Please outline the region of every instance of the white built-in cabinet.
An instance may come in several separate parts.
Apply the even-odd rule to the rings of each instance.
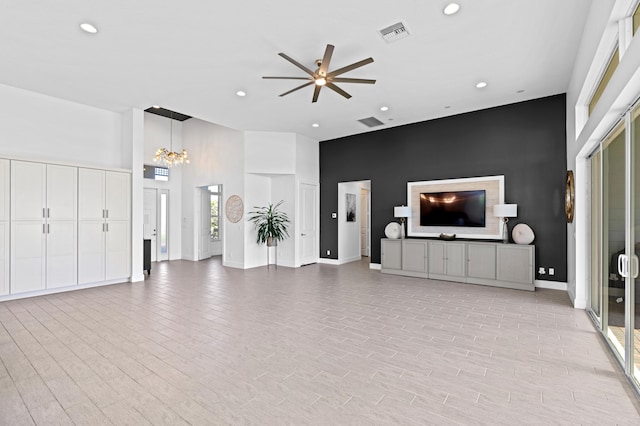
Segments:
[[[65,288],[80,284],[96,284],[126,280],[131,276],[130,173],[124,172],[92,169],[30,161],[0,159],[0,297]]]
[[[10,277],[9,273],[10,269],[10,178],[10,161],[5,159],[0,159],[0,296],[8,295],[10,290],[9,283]]]
[[[83,284],[127,278],[130,274],[130,177],[129,173],[93,169],[79,168],[79,210],[78,224],[79,232],[79,284]]]
[[[11,276],[10,285],[12,294],[72,285],[77,284],[77,221],[77,168],[73,167],[22,161],[11,161]]]

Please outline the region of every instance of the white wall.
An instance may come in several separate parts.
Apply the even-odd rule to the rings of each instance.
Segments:
[[[296,180],[294,175],[286,175],[282,176],[274,176],[271,180],[271,202],[276,203],[281,200],[285,202],[278,208],[283,212],[287,214],[291,221],[290,225],[288,228],[289,238],[282,242],[278,242],[278,264],[289,267],[295,267],[296,247],[297,247],[296,240],[297,231],[296,208],[297,193],[296,188]]]
[[[245,214],[239,222],[234,224],[228,221],[224,214],[223,233],[223,265],[244,268],[244,257],[246,212],[249,207],[244,196],[244,136],[242,132],[193,118],[183,122],[182,137],[183,146],[188,152],[191,163],[182,169],[182,259],[195,260],[197,240],[197,225],[194,221],[195,213],[200,201],[195,195],[197,192],[196,188],[216,184],[222,184],[224,193],[222,206],[231,195],[238,195],[244,200]]]
[[[0,155],[10,156],[43,161],[72,163],[78,165],[111,168],[123,168],[122,125],[122,118],[120,114],[4,85],[0,85]]]
[[[182,178],[183,168],[191,165],[182,165],[170,169],[169,173],[170,177],[167,182],[150,179],[142,179],[143,188],[165,189],[169,191],[169,260],[182,259],[182,219],[183,215],[182,206]],[[171,138],[171,124],[168,118],[144,112],[144,143],[143,164],[156,165],[153,159],[156,151],[161,147],[170,148]],[[173,127],[173,150],[179,152],[183,148],[182,137],[183,123],[174,120]]]
[[[587,162],[588,155],[592,152],[621,115],[640,92],[640,37],[636,36],[632,41],[597,105],[588,118],[584,105],[589,101],[601,74],[609,58],[619,32],[618,21],[631,14],[634,1],[630,0],[603,0],[593,1],[580,46],[576,56],[574,68],[567,93],[567,169],[575,170],[576,194],[576,209],[574,223],[568,226],[568,291],[575,308],[586,308],[589,285],[589,241],[590,225],[588,213],[588,186],[589,180]]]
[[[296,135],[292,133],[268,132],[263,132],[247,131],[245,134],[245,170],[247,173],[264,174],[296,174]]]

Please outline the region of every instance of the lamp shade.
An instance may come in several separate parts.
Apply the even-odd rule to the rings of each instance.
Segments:
[[[499,217],[517,217],[517,204],[496,204],[493,208],[493,212],[494,216]]]
[[[408,206],[398,206],[394,207],[394,217],[399,218],[405,217],[403,218],[411,217],[411,208]]]

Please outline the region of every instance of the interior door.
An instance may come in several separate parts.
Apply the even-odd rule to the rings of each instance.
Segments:
[[[157,189],[149,188],[144,188],[143,213],[143,238],[151,240],[151,259],[153,262],[157,261],[156,249],[157,237]]]
[[[304,184],[300,184],[299,195],[299,211],[301,220],[300,227],[300,261],[301,265],[311,264],[317,262],[318,255],[317,250],[318,245],[317,240],[317,185]]]
[[[370,252],[369,219],[370,215],[369,202],[369,190],[362,188],[361,191],[361,207],[360,212],[361,216],[360,220],[361,234],[361,255],[366,257],[370,256]]]

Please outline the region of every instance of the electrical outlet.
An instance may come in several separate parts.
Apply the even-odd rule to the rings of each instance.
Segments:
[[[548,270],[549,275],[551,276],[555,275],[555,269],[551,267],[549,267]]]
[[[540,275],[544,275],[545,273],[545,268],[543,267],[539,267],[538,274]]]
[[[329,250],[327,250],[326,253],[327,255],[331,255],[331,251]]]

